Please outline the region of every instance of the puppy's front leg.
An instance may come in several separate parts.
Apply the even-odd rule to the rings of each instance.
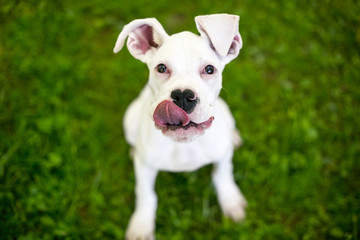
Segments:
[[[246,200],[239,189],[234,180],[233,174],[232,153],[229,153],[224,159],[214,165],[213,175],[212,176],[214,185],[216,189],[219,202],[224,215],[231,218],[235,221],[242,221],[245,217],[245,209],[247,204]]]
[[[154,233],[155,227],[155,220],[157,205],[157,197],[154,188],[154,186],[158,171],[147,166],[142,163],[139,158],[135,156],[134,163],[135,168],[136,186],[136,203],[135,210],[131,218],[127,229],[126,236],[126,240],[150,240],[155,239]]]

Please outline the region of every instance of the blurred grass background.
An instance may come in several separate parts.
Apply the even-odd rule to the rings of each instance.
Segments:
[[[0,5],[0,239],[123,239],[126,226],[134,207],[134,174],[122,128],[122,118],[127,105],[136,97],[147,78],[147,68],[125,50],[114,56],[112,49],[123,25],[137,18],[156,17],[170,34],[185,30],[196,32],[194,20],[195,15],[225,12],[241,15],[240,28],[244,45],[238,58],[225,68],[222,96],[229,103],[244,138],[244,144],[234,155],[235,176],[249,203],[246,220],[239,225],[224,218],[218,205],[210,177],[211,167],[205,167],[194,173],[161,173],[157,181],[159,204],[157,224],[157,239],[359,239],[360,195],[360,108],[360,5],[359,1],[185,1],[177,2],[140,0],[136,1],[50,1],[45,0],[11,1],[1,0]]]

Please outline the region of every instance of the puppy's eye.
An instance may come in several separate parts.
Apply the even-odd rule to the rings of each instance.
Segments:
[[[215,70],[214,66],[210,65],[207,65],[204,69],[204,73],[207,74],[214,74]]]
[[[157,71],[160,73],[166,73],[168,71],[166,66],[163,64],[159,64],[157,67]]]

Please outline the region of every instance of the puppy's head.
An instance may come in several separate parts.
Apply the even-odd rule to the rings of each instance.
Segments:
[[[150,101],[150,113],[156,127],[160,129],[163,133],[177,141],[187,142],[204,133],[207,128],[211,127],[214,117],[214,105],[222,86],[222,72],[226,64],[237,56],[242,46],[242,41],[238,29],[239,16],[223,14],[196,16],[195,21],[201,36],[188,32],[183,32],[169,36],[164,30],[160,23],[155,19],[143,19],[135,20],[124,27],[118,38],[114,50],[115,54],[121,50],[127,37],[127,46],[131,54],[136,58],[147,64],[150,74],[148,83],[152,91],[153,97]]]

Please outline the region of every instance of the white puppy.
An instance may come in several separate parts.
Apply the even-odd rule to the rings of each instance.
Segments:
[[[169,36],[158,21],[153,18],[134,20],[125,26],[118,37],[114,50],[115,54],[121,50],[127,37],[127,46],[130,53],[136,58],[147,64],[150,73],[148,82],[140,94],[127,109],[124,120],[124,126],[126,139],[133,148],[136,182],[136,207],[129,223],[126,235],[127,239],[154,239],[154,235],[157,201],[154,185],[158,171],[193,171],[207,164],[215,163],[212,179],[216,189],[219,202],[225,215],[237,221],[242,220],[245,216],[246,201],[234,181],[232,159],[234,148],[241,143],[241,139],[236,129],[234,120],[226,103],[218,96],[222,86],[222,72],[226,64],[237,57],[242,46],[242,40],[238,30],[239,16],[224,14],[197,16],[195,20],[200,36],[187,32],[183,32]]]

